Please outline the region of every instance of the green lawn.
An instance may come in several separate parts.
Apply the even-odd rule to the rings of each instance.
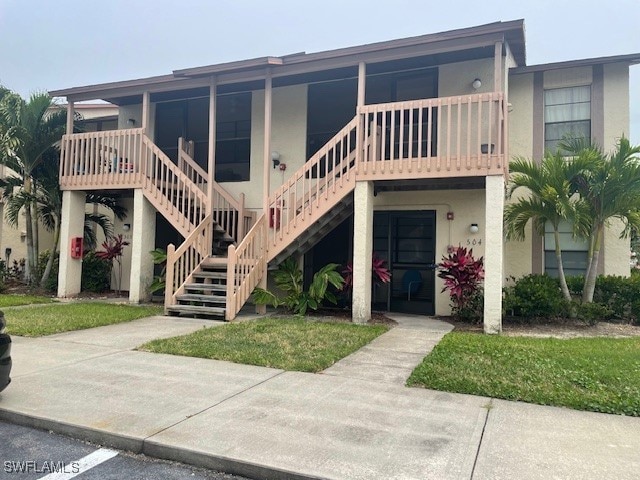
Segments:
[[[0,294],[0,308],[16,306],[20,306],[34,304],[39,304],[50,303],[54,301],[51,297],[39,296],[32,295],[10,294]]]
[[[162,308],[157,306],[143,306],[123,305],[107,303],[89,302],[85,303],[72,303],[61,305],[44,305],[31,308],[5,310],[8,332],[14,335],[34,337],[125,322],[149,316],[162,314]]]
[[[564,406],[576,409],[635,416],[640,416],[640,338],[579,338],[566,340],[547,338],[506,337],[452,332],[444,338],[413,372],[406,384],[445,391],[471,394],[548,405]]]
[[[139,350],[212,359],[225,360],[238,363],[262,366],[294,371],[317,372],[329,367],[338,360],[357,350],[388,330],[388,327],[381,325],[357,325],[345,323],[329,323],[305,321],[304,319],[286,319],[274,317],[266,319],[248,322],[236,323],[201,330],[189,335],[152,341],[140,347]]]

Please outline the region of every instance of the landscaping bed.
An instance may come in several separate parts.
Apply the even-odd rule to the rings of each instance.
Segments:
[[[162,314],[162,308],[155,306],[144,306],[91,302],[89,303],[75,303],[35,306],[31,308],[24,308],[8,309],[4,311],[7,322],[7,332],[13,335],[35,337],[126,322],[145,317]]]
[[[268,367],[294,371],[319,372],[364,346],[390,328],[384,325],[358,325],[336,322],[311,321],[300,318],[271,317],[266,319],[227,324],[219,327],[203,329],[192,334],[149,342],[137,348],[144,351],[229,361],[237,363]]]

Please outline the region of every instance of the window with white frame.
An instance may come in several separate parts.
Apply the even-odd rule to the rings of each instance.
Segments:
[[[591,86],[581,86],[560,88],[544,90],[545,149],[556,151],[558,142],[567,136],[587,139],[591,139]]]
[[[562,257],[563,269],[566,276],[584,275],[587,269],[588,247],[587,240],[579,238],[574,238],[572,231],[572,225],[567,222],[560,222],[559,229],[560,245],[562,252]],[[544,255],[545,273],[553,277],[558,277],[558,264],[555,252],[555,241],[553,227],[548,222],[545,226],[544,244],[545,248]]]

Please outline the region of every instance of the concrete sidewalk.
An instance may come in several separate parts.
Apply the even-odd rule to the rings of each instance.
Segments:
[[[153,338],[173,336],[218,325],[214,322],[160,317],[37,339],[15,338],[13,384],[0,395],[0,419],[44,428],[120,448],[257,478],[420,479],[636,478],[640,467],[640,419],[491,400],[487,398],[403,387],[401,380],[449,327],[421,317],[399,317],[399,326],[322,374],[308,374],[208,360],[132,351],[133,347]],[[355,378],[365,365],[373,374]],[[395,370],[384,370],[387,357]]]

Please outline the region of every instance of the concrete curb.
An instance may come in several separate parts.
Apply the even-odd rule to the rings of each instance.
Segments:
[[[164,460],[175,461],[194,466],[246,477],[268,480],[325,480],[325,477],[302,474],[265,465],[242,461],[232,458],[214,455],[182,448],[165,446],[154,442],[150,438],[139,438],[122,435],[56,421],[41,417],[27,415],[0,408],[0,420],[19,425],[49,431],[66,436],[100,445]]]

